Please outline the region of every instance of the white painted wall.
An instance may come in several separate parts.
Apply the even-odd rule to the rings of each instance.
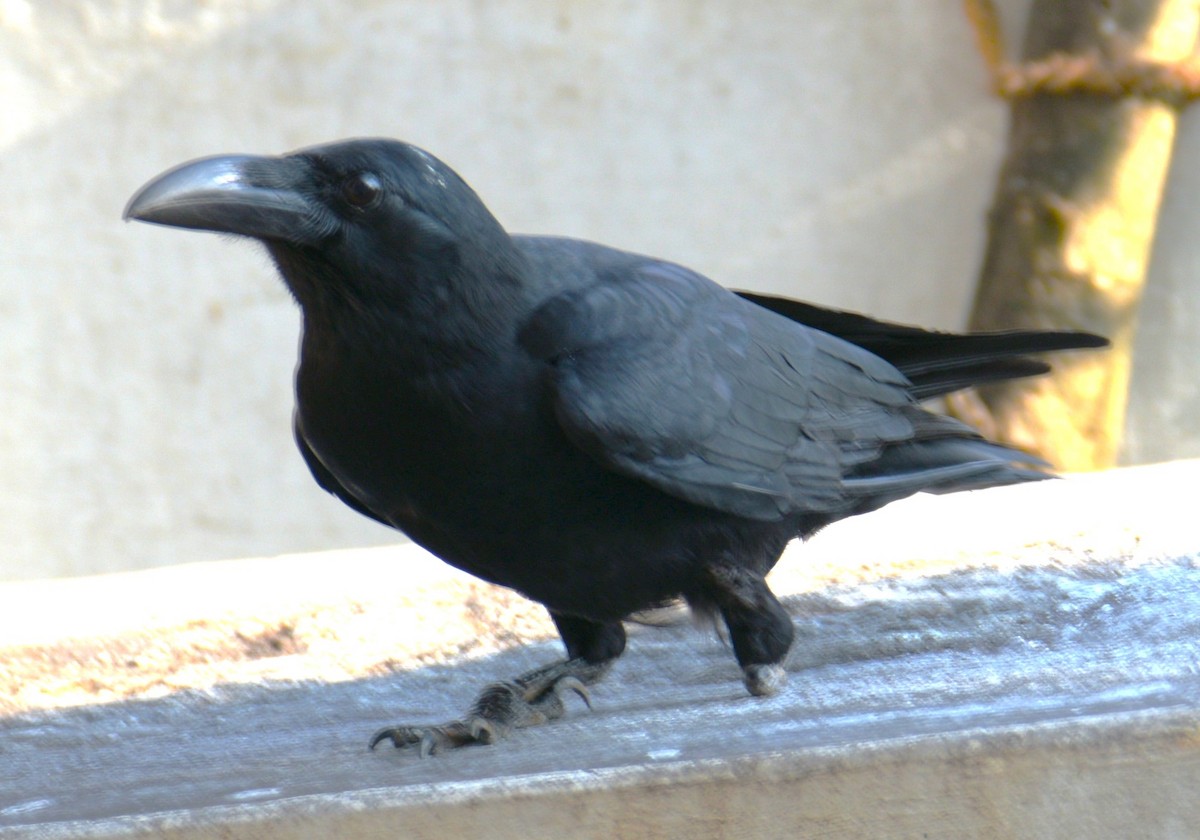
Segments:
[[[276,152],[346,136],[389,135],[419,143],[456,167],[512,230],[575,235],[682,261],[731,286],[780,291],[825,303],[948,328],[962,325],[983,246],[984,217],[1004,139],[1006,108],[988,96],[983,71],[958,0],[864,0],[840,5],[804,0],[618,2],[339,0],[0,0],[0,577],[58,576],[216,558],[394,541],[396,535],[359,517],[314,487],[291,443],[289,412],[298,315],[263,254],[250,243],[120,222],[124,201],[147,178],[184,159],[219,152]],[[1196,279],[1200,126],[1187,119],[1168,196],[1135,392],[1129,453],[1137,461],[1200,453],[1196,367],[1200,313]],[[1019,31],[1024,1],[1003,3],[1008,22]]]

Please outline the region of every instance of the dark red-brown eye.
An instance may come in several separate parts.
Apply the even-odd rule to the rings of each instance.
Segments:
[[[341,190],[342,197],[350,206],[360,209],[366,209],[377,203],[382,193],[382,185],[377,176],[370,173],[359,173],[348,178],[342,183]]]

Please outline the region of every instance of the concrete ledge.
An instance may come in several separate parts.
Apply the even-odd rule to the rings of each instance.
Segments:
[[[1200,820],[1200,680],[1195,643],[1200,627],[1200,534],[1193,509],[1200,462],[1182,462],[950,497],[919,498],[837,526],[786,556],[772,580],[798,621],[787,691],[766,701],[744,697],[730,652],[706,630],[685,620],[634,629],[628,654],[594,694],[595,711],[573,708],[564,721],[518,733],[505,744],[421,760],[405,751],[366,752],[366,737],[384,723],[444,719],[460,712],[480,685],[550,659],[559,653],[538,607],[454,573],[411,546],[200,565],[83,580],[16,583],[0,588],[0,837],[308,838],[313,837],[721,837],[1192,837]]]
[[[852,748],[804,750],[731,758],[519,776],[468,783],[423,784],[300,797],[256,805],[230,806],[28,828],[3,835],[45,838],[147,837],[176,838],[482,837],[526,840],[530,835],[578,838],[653,837],[725,838],[736,837],[926,838],[948,840],[977,837],[1098,838],[1195,838],[1195,783],[1200,766],[1195,714],[1108,717],[1074,724],[858,744]]]

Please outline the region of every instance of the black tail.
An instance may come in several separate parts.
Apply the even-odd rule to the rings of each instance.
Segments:
[[[1108,339],[1090,333],[1071,331],[1020,331],[967,334],[946,333],[874,320],[858,314],[823,308],[787,298],[737,291],[738,296],[795,321],[830,334],[861,347],[888,361],[912,381],[914,397],[923,400],[981,383],[1042,374],[1050,367],[1040,360],[1028,358],[1027,354],[1062,350],[1105,347]]]
[[[855,503],[855,513],[867,512],[917,492],[949,493],[1053,478],[1046,470],[1050,465],[1036,456],[982,438],[975,430],[953,418],[926,412],[914,406],[906,414],[913,424],[913,437],[885,447],[878,457],[847,473],[842,484]]]

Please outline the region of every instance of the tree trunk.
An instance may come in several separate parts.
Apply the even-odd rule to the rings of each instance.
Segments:
[[[1176,129],[1177,106],[1162,98],[1107,94],[1095,87],[1066,85],[1052,93],[1033,93],[1013,100],[1008,156],[1002,168],[990,220],[989,241],[970,320],[971,330],[1078,328],[1108,336],[1113,349],[1055,357],[1053,375],[982,388],[977,395],[955,395],[949,408],[996,439],[1040,455],[1065,470],[1098,469],[1114,464],[1123,432],[1135,322]],[[1188,58],[1196,46],[1198,14],[1194,0],[1033,0],[1022,58],[1026,63],[1074,57],[1104,66],[1175,62]]]

